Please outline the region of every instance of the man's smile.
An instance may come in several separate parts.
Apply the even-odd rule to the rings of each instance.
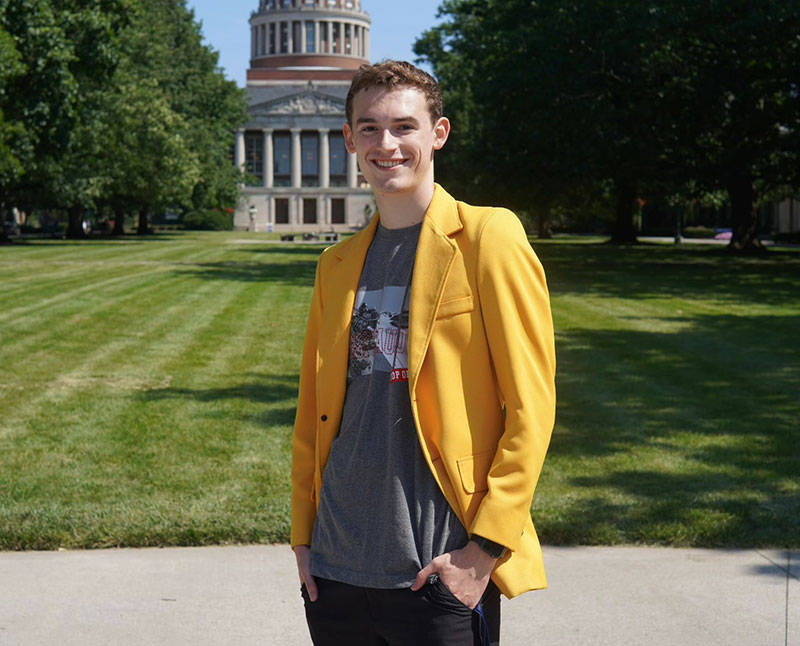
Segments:
[[[400,165],[404,163],[405,159],[401,159],[397,160],[372,160],[374,164],[381,168],[393,168]]]

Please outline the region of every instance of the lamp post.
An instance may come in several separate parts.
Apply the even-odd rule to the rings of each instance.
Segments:
[[[255,205],[251,205],[248,210],[249,212],[250,223],[249,232],[255,232],[255,224],[257,209]]]

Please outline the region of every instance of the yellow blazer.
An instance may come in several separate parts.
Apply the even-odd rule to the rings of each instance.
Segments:
[[[546,587],[541,551],[529,510],[550,438],[555,416],[555,358],[552,320],[544,272],[516,215],[504,209],[471,206],[455,200],[437,184],[419,235],[409,309],[409,387],[411,407],[422,451],[442,492],[470,535],[475,533],[509,548],[491,576],[502,592],[510,598],[528,590]],[[377,215],[363,231],[323,252],[318,263],[302,359],[297,412],[294,431],[292,475],[292,546],[310,543],[323,475],[332,442],[339,430],[345,394],[351,316],[362,267],[378,222]]]

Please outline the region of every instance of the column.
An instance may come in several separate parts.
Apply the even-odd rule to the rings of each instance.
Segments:
[[[280,56],[281,50],[281,24],[279,20],[274,23],[275,27],[275,54]]]
[[[356,188],[357,186],[358,175],[357,156],[353,154],[348,153],[347,164],[347,183],[349,188]]]
[[[330,225],[330,210],[329,206],[330,198],[325,194],[319,196],[318,203],[318,224],[323,225]]]
[[[320,53],[320,43],[321,39],[320,37],[321,21],[314,21],[315,41],[314,49],[314,53]]]
[[[302,184],[301,129],[297,128],[291,128],[291,185],[295,188],[300,188]]]
[[[328,188],[330,185],[330,162],[329,139],[329,129],[319,129],[320,137],[319,155],[320,165],[320,188]]]
[[[234,162],[237,168],[243,171],[245,170],[245,131],[241,129],[236,132],[236,139],[234,155]]]
[[[255,58],[256,44],[256,27],[251,27],[251,59]]]
[[[287,47],[287,54],[293,54],[293,36],[294,38],[293,31],[294,33],[293,25],[293,21],[288,19],[287,23],[287,36],[288,40]]]
[[[365,28],[365,45],[364,58],[369,59],[370,53],[369,54],[370,39],[370,35],[369,28]]]
[[[303,54],[306,52],[307,39],[307,35],[305,21],[301,19],[299,22],[300,26],[300,38],[301,40],[300,53]]]
[[[273,131],[272,129],[262,129],[263,134],[264,174],[264,188],[272,188],[274,184],[274,156],[272,135]]]

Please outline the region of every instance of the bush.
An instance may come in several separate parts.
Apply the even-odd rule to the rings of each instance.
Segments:
[[[688,226],[683,228],[682,233],[681,231],[683,237],[692,238],[702,238],[707,239],[714,238],[715,234],[715,229],[701,226]]]
[[[777,233],[773,235],[774,242],[783,243],[800,244],[800,231],[796,231],[794,232],[787,232]]]
[[[188,213],[183,220],[183,225],[185,229],[194,230],[229,231],[233,229],[233,215],[215,210],[199,210]]]

